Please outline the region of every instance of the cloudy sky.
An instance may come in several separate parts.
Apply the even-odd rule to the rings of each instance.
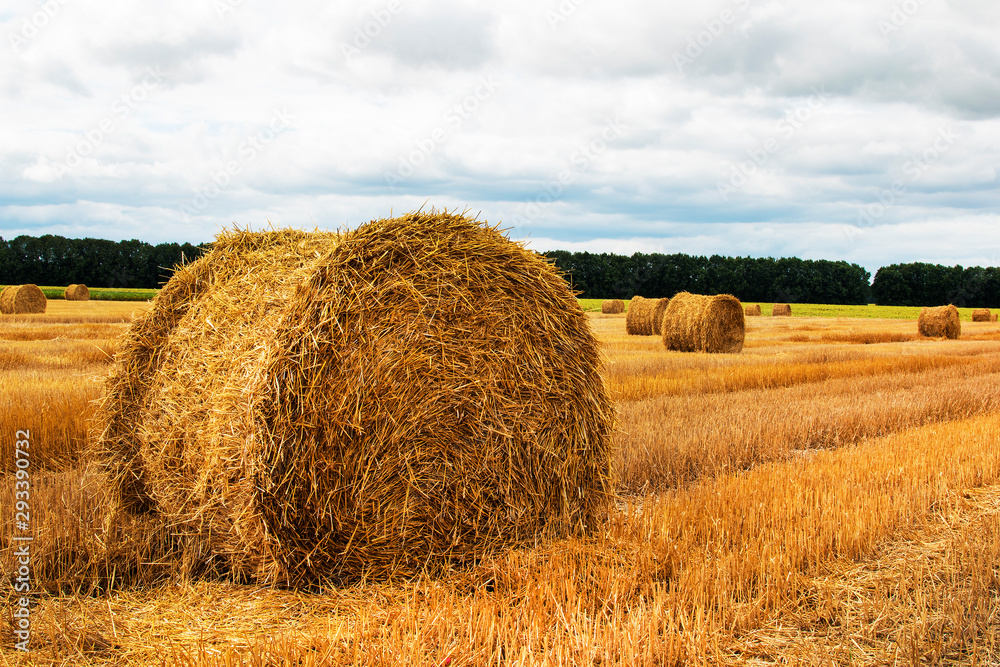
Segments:
[[[209,240],[222,226],[346,227],[424,206],[471,211],[537,248],[629,253],[634,251],[845,259],[874,270],[891,262],[920,261],[969,265],[1000,265],[1000,4],[992,0],[834,0],[720,0],[700,3],[579,0],[300,2],[280,4],[249,0],[141,3],[107,0],[6,0],[0,3],[0,118],[0,233],[195,242]]]

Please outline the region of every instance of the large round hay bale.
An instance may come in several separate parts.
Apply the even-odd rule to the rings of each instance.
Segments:
[[[745,306],[745,316],[761,316],[762,312],[760,304],[755,304],[751,305]]]
[[[286,231],[262,233],[228,232],[219,236],[208,254],[178,269],[153,302],[152,309],[135,320],[119,350],[99,413],[102,426],[95,451],[118,501],[127,511],[162,513],[201,567],[246,579],[294,585],[319,578],[341,579],[415,573],[478,560],[502,547],[592,527],[609,500],[609,449],[614,409],[599,371],[600,353],[586,317],[568,285],[555,268],[497,231],[460,215],[432,212],[374,221],[343,235]]]
[[[777,303],[773,305],[772,312],[772,316],[791,316],[791,308],[790,304],[777,304]]]
[[[626,314],[626,330],[628,335],[646,335],[642,333],[644,327],[646,305],[645,307],[646,298],[639,296],[633,296],[629,302]]]
[[[918,320],[918,330],[920,335],[926,337],[940,337],[952,339],[958,339],[961,334],[961,325],[958,310],[954,305],[935,307],[925,307],[921,309]]]
[[[47,305],[47,300],[40,288],[33,284],[7,286],[0,294],[0,313],[7,314],[31,314],[44,313]]]
[[[649,335],[661,336],[662,332],[663,319],[667,308],[670,302],[670,298],[662,298],[653,300],[653,306],[649,314],[650,319],[649,324]]]
[[[660,335],[663,315],[669,302],[668,298],[650,299],[637,296],[630,301],[626,317],[626,330],[629,335]]]
[[[85,301],[90,299],[90,295],[89,290],[85,284],[70,284],[64,291],[64,297],[66,300],[81,301]]]
[[[625,312],[625,308],[624,301],[620,299],[616,299],[612,300],[604,300],[602,303],[602,313],[607,314],[620,314]]]
[[[682,292],[674,296],[664,315],[662,339],[667,349],[687,352],[736,353],[742,350],[745,337],[744,309],[738,299],[730,295],[703,296]]]
[[[991,322],[991,314],[989,309],[973,309],[971,316],[971,320],[974,322]]]

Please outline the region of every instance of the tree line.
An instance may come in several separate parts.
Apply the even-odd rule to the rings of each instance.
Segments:
[[[895,264],[879,269],[870,285],[870,273],[860,266],[842,261],[734,257],[636,253],[630,256],[582,252],[552,251],[541,254],[563,271],[582,298],[669,297],[681,291],[703,294],[731,294],[743,301],[760,302],[903,305],[912,306],[954,305],[1000,308],[1000,268],[945,266],[922,263]],[[104,288],[155,288],[163,285],[176,265],[198,258],[210,245],[166,243],[153,245],[135,239],[118,242],[93,238],[69,239],[54,234],[37,237],[23,236],[7,241],[0,237],[0,284],[66,285],[74,282]]]
[[[60,286],[78,282],[93,287],[116,288],[158,288],[171,274],[174,266],[196,258],[202,254],[205,248],[189,244],[166,243],[155,245],[136,240],[118,242],[93,238],[71,239],[56,235],[46,235],[38,237],[19,236],[11,240],[0,239],[0,284],[28,284]]]
[[[876,303],[888,305],[917,306],[932,306],[953,304],[960,307],[1000,308],[1000,267],[953,267],[923,263],[892,264],[881,268],[876,274],[871,287],[872,295]]]
[[[585,298],[671,297],[678,292],[685,291],[700,294],[732,294],[742,301],[841,304],[868,304],[870,295],[870,273],[860,266],[842,261],[735,257],[650,254],[636,253],[630,256],[581,252],[551,251],[544,254],[568,275],[573,286]]]

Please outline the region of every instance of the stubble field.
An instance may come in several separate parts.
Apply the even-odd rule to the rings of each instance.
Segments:
[[[917,339],[914,320],[748,317],[746,347],[737,355],[667,353],[657,338],[625,336],[624,315],[588,315],[606,353],[605,376],[619,407],[615,442],[616,504],[589,536],[516,550],[443,578],[290,591],[180,578],[178,548],[158,521],[113,515],[102,494],[100,479],[82,457],[90,417],[119,335],[139,303],[51,302],[45,316],[0,317],[0,509],[0,557],[5,575],[0,605],[0,664],[373,665],[1000,664],[1000,326],[965,321],[960,341]],[[31,431],[32,635],[29,654],[14,651],[15,431]]]

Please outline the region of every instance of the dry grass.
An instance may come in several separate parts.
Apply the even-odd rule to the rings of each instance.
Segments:
[[[116,514],[106,503],[98,478],[53,444],[51,471],[36,471],[38,586],[47,591],[33,610],[33,653],[27,658],[11,651],[9,615],[0,615],[0,664],[368,665],[451,665],[922,664],[1000,664],[1000,409],[1000,341],[990,323],[968,324],[961,341],[914,340],[911,322],[751,318],[744,353],[723,358],[665,352],[657,340],[628,337],[620,318],[595,315],[590,320],[607,354],[606,372],[618,396],[617,468],[621,476],[617,511],[586,535],[519,548],[434,578],[288,591],[182,578],[181,550],[169,527]],[[21,376],[25,386],[87,386],[107,365],[71,358],[102,337],[0,340],[15,366],[3,382],[9,392]],[[0,562],[9,563],[11,515],[0,515]],[[67,344],[64,366],[45,366],[43,349]],[[0,507],[10,507],[10,476],[0,485]]]
[[[784,387],[841,378],[882,376],[973,364],[979,355],[995,350],[1000,337],[983,325],[982,336],[966,336],[965,342],[977,341],[971,345],[949,341],[930,341],[914,339],[911,323],[883,323],[860,320],[844,320],[835,325],[805,318],[786,320],[748,319],[743,353],[739,355],[688,355],[665,351],[646,339],[623,336],[613,321],[595,320],[594,327],[605,341],[610,357],[606,372],[612,391],[620,401],[629,401],[662,396],[727,392]],[[902,340],[900,344],[829,345],[830,338],[845,342],[861,343],[880,340]]]
[[[33,529],[32,560],[33,588],[51,594],[91,595],[97,592],[130,588],[161,583],[168,575],[177,573],[178,554],[171,552],[175,545],[162,523],[145,518],[133,518],[116,511],[109,500],[102,478],[89,467],[78,465],[56,473],[35,468],[31,470],[31,520]],[[0,520],[0,543],[5,562],[9,562],[10,550],[19,544],[9,541],[14,532],[13,514],[6,513]],[[0,507],[14,507],[14,487],[8,474],[0,491]]]
[[[729,650],[726,662],[740,663],[750,658],[768,662],[777,656],[794,657],[802,665],[855,664],[995,664],[1000,650],[1000,629],[996,616],[1000,578],[1000,486],[967,490],[934,512],[923,527],[902,531],[900,538],[881,545],[869,559],[836,561],[802,581],[800,599],[770,626],[747,634]]]
[[[93,412],[93,403],[100,394],[99,384],[85,378],[67,378],[65,373],[50,372],[24,374],[17,372],[0,372],[0,398],[5,408],[0,415],[0,428],[4,434],[12,434],[19,430],[30,430],[33,444],[33,465],[50,469],[59,469],[79,460],[80,452],[84,449]],[[0,440],[0,472],[10,472],[14,465],[14,438],[5,437]]]
[[[0,400],[5,408],[0,414],[0,433],[12,433],[20,429],[30,429],[38,465],[45,468],[58,468],[75,463],[86,441],[95,400],[101,395],[98,379],[106,373],[116,348],[115,340],[124,332],[124,325],[104,323],[107,318],[119,319],[117,304],[106,304],[103,311],[97,302],[64,302],[54,301],[45,315],[7,316],[0,318]],[[13,440],[3,437],[0,441],[0,471],[11,471],[13,464]]]
[[[59,638],[39,648],[39,657],[69,655],[79,646],[90,649],[80,657],[98,662],[115,657],[143,664],[169,653],[192,664],[244,664],[252,656],[288,659],[301,664],[439,664],[450,655],[455,664],[682,664],[691,661],[740,662],[746,650],[807,658],[810,645],[786,640],[823,626],[817,619],[844,617],[878,619],[867,635],[880,651],[916,659],[933,649],[945,626],[914,623],[914,611],[892,599],[894,616],[878,618],[879,609],[855,598],[866,567],[905,536],[936,531],[935,514],[960,515],[972,526],[983,525],[982,540],[948,550],[955,558],[922,575],[897,568],[919,587],[907,594],[930,612],[960,625],[967,641],[945,645],[940,654],[960,658],[976,647],[982,660],[1000,657],[988,610],[997,608],[995,519],[1000,492],[967,491],[997,483],[1000,473],[1000,449],[981,446],[1000,437],[1000,417],[993,415],[908,432],[853,447],[761,467],[744,474],[707,481],[689,489],[626,501],[617,515],[589,540],[572,539],[511,553],[450,577],[393,586],[365,586],[306,595],[214,584],[171,586],[99,599],[49,598],[35,612],[41,634]],[[957,616],[951,600],[978,600],[983,613]],[[949,579],[957,583],[952,597],[928,595]],[[884,582],[893,580],[891,565],[878,571]],[[981,498],[981,504],[967,503],[964,494]],[[838,583],[830,574],[848,572]],[[966,539],[978,539],[974,528]]]
[[[6,344],[6,349],[0,348],[0,400],[5,408],[0,413],[0,432],[9,434],[21,429],[29,429],[32,435],[36,465],[48,468],[58,468],[76,461],[85,444],[95,401],[100,396],[100,387],[95,378],[105,372],[114,344],[104,340],[99,343],[61,340]],[[1,438],[0,443],[0,471],[12,470],[14,458],[14,442],[12,438]],[[42,349],[47,344],[51,356],[43,353]]]
[[[926,424],[966,418],[1000,410],[1000,355],[995,354],[980,364],[919,372],[861,378],[850,377],[783,388],[726,393],[665,396],[621,403],[615,460],[622,488],[634,492],[680,487],[702,478],[728,474],[766,462],[786,459],[815,449],[841,447]]]
[[[940,368],[975,364],[976,359],[962,354],[951,355],[895,354],[873,355],[866,358],[837,360],[837,354],[808,352],[799,354],[791,359],[759,359],[744,365],[730,364],[720,365],[700,364],[691,366],[678,364],[672,368],[669,357],[665,357],[663,363],[654,364],[661,370],[657,372],[635,360],[624,362],[610,373],[612,391],[619,400],[636,400],[650,397],[731,392],[758,389],[769,389],[842,378],[859,378],[918,372]]]
[[[130,322],[134,314],[146,311],[150,308],[149,302],[127,302],[93,301],[79,302],[59,300],[53,300],[48,302],[45,314],[0,315],[0,325],[19,323],[41,323],[48,324],[91,323],[121,324]]]

